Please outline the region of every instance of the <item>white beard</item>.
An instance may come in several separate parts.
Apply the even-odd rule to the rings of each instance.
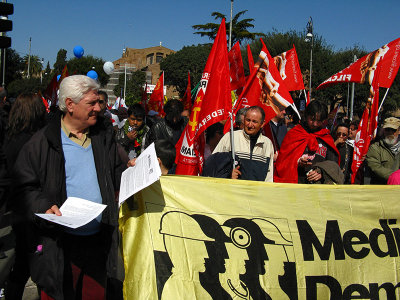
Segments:
[[[389,136],[384,138],[384,142],[389,146],[392,146],[396,144],[398,140],[397,136],[395,139],[393,136]]]

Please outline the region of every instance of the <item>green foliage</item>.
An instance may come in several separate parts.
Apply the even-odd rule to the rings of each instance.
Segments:
[[[53,74],[61,74],[61,73],[65,66],[67,61],[66,60],[67,50],[63,49],[60,49],[57,54],[56,61],[54,64]]]
[[[67,64],[69,75],[85,75],[91,70],[95,70],[98,75],[98,79],[101,85],[104,86],[108,83],[109,77],[104,71],[103,68],[105,61],[101,58],[94,57],[90,55],[87,55],[80,58],[79,59],[75,57],[69,60]]]
[[[266,36],[263,33],[251,32],[247,29],[255,27],[252,23],[256,20],[249,18],[240,20],[238,19],[248,11],[246,10],[239,12],[233,16],[232,21],[232,45],[234,45],[237,41],[241,42],[246,41],[251,41],[258,37],[262,37]],[[214,40],[218,31],[222,19],[227,19],[225,15],[218,12],[214,12],[210,15],[213,16],[215,20],[219,20],[219,23],[210,23],[195,25],[192,26],[193,29],[198,30],[193,34],[199,34],[203,37],[204,36],[208,37],[212,41]],[[229,40],[229,36],[230,22],[226,22],[227,41]]]
[[[146,76],[145,72],[140,70],[132,72],[127,78],[126,85],[126,97],[125,102],[127,106],[130,106],[141,101],[142,97],[143,89],[143,85],[145,85]],[[121,74],[119,77],[119,83],[114,89],[114,93],[118,98],[121,94],[121,88],[123,92],[125,74]]]
[[[24,93],[28,93],[32,92],[35,93],[39,91],[42,91],[47,87],[43,84],[41,84],[40,78],[36,77],[30,77],[32,78],[27,79],[29,78],[18,79],[13,81],[7,86],[8,94],[9,92],[9,97],[17,97],[19,94]]]
[[[182,97],[187,87],[187,74],[190,70],[191,82],[195,86],[200,80],[212,46],[211,44],[203,44],[205,45],[189,46],[185,46],[180,50],[173,54],[168,55],[160,64],[160,68],[165,71],[165,84],[175,86],[181,97]]]
[[[22,72],[24,69],[24,65],[23,60],[19,55],[14,49],[7,49],[6,52],[6,65],[5,82],[7,87],[12,81],[23,78],[22,77]]]

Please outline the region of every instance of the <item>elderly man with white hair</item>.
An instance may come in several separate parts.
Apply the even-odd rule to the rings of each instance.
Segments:
[[[366,161],[371,171],[371,184],[386,184],[390,175],[400,169],[400,142],[399,138],[400,128],[400,120],[395,117],[390,117],[385,119],[382,127],[383,129],[383,137],[381,140],[377,141],[371,145],[366,156]]]
[[[15,195],[17,211],[31,222],[31,233],[27,235],[31,256],[31,277],[41,290],[41,299],[105,299],[106,276],[115,277],[118,251],[118,205],[115,195],[119,189],[120,177],[124,167],[120,160],[111,127],[106,127],[98,115],[100,111],[98,90],[100,85],[94,80],[84,75],[75,75],[66,78],[60,83],[59,98],[60,112],[41,130],[34,135],[21,151],[15,166]],[[97,218],[85,225],[76,229],[60,226],[38,218],[34,213],[41,213],[61,215],[59,208],[68,197],[76,197],[107,205],[106,209]]]

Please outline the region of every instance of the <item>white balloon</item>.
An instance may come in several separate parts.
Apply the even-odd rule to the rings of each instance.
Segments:
[[[114,64],[110,61],[108,61],[104,63],[103,68],[104,72],[108,75],[112,74],[114,70]]]

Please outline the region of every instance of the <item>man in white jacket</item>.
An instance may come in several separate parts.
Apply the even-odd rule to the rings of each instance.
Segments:
[[[274,150],[273,145],[270,139],[262,135],[261,131],[265,122],[265,114],[262,108],[258,106],[253,106],[248,108],[244,118],[244,129],[235,131],[234,134],[234,142],[235,154],[239,161],[239,165],[232,171],[231,178],[234,179],[239,179],[273,182],[273,160]],[[231,146],[230,133],[226,133],[215,149],[213,153],[222,152],[227,152],[231,151]]]

